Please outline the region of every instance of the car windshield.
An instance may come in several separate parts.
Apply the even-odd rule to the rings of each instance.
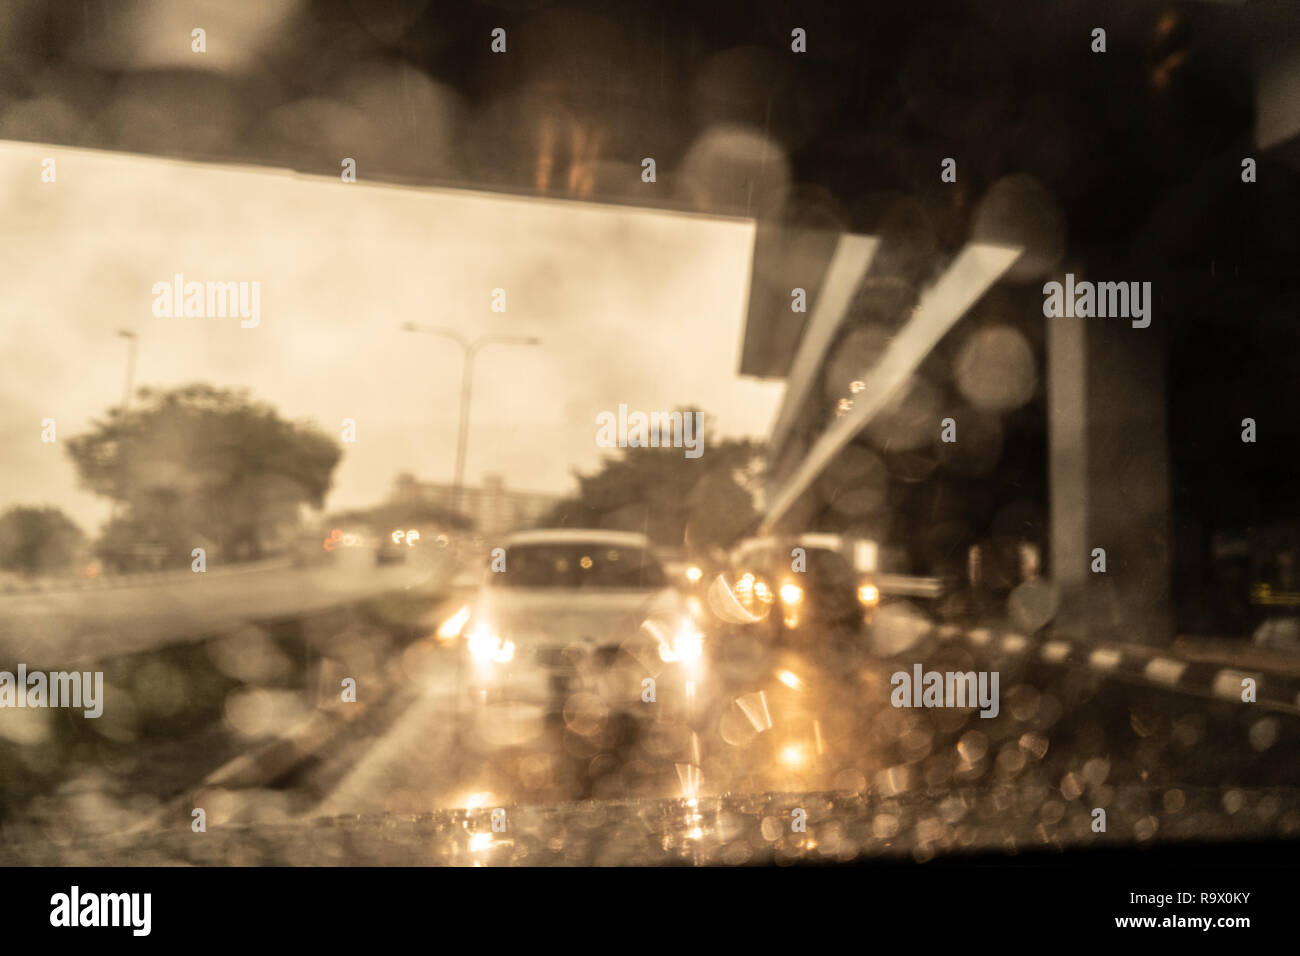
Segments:
[[[824,580],[829,583],[855,585],[856,574],[850,561],[840,552],[822,548],[807,548],[807,573],[810,577]]]
[[[511,588],[605,589],[658,589],[668,586],[664,569],[648,550],[642,548],[617,546],[599,542],[514,545],[506,550],[504,563],[505,573],[491,573],[487,581],[493,586]]]
[[[1211,843],[1300,845],[1300,94],[1300,0],[885,0],[690,2],[547,0],[279,0],[0,2],[0,864],[751,864],[1062,854]],[[696,903],[731,926],[721,895],[648,898],[656,936]],[[738,916],[753,923],[832,911],[811,889],[803,908],[777,901]],[[578,921],[600,897],[576,893],[562,939],[602,941]]]

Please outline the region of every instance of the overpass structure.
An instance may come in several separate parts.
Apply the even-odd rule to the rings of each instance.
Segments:
[[[1031,576],[1042,573],[1054,627],[1081,638],[1162,644],[1186,633],[1246,635],[1262,618],[1245,597],[1262,580],[1293,591],[1296,541],[1285,532],[1297,500],[1286,488],[1295,470],[1282,449],[1298,426],[1286,383],[1300,356],[1282,314],[1300,289],[1278,261],[1224,276],[1217,256],[1237,264],[1252,231],[1277,231],[1253,196],[1241,199],[1236,168],[1219,161],[1217,180],[1195,183],[1217,197],[1217,216],[1187,223],[1188,188],[1165,195],[1123,249],[1067,248],[1064,225],[1069,213],[1028,177],[1009,177],[992,186],[975,212],[967,241],[947,250],[913,240],[923,224],[874,233],[807,227],[793,217],[759,224],[739,372],[786,381],[785,395],[770,432],[763,533],[830,531],[878,539],[890,570],[969,579],[975,574],[1004,595],[1024,578],[1026,548],[1034,555]],[[1148,326],[1119,317],[1045,316],[1044,287],[1070,273],[1100,281],[1138,279],[1152,283],[1154,321]],[[1263,415],[1279,430],[1259,451],[1243,426]],[[1296,179],[1272,146],[1261,152],[1279,160],[1276,172],[1293,190]],[[810,305],[806,314],[791,310],[801,291]]]

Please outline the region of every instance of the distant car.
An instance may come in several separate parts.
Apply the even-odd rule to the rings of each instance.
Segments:
[[[316,558],[308,559],[304,558],[302,563],[314,563],[320,560],[346,566],[356,566],[370,559],[374,546],[364,530],[354,526],[332,527],[322,532],[323,536],[315,547],[321,549]]]
[[[1288,654],[1300,654],[1300,616],[1286,616],[1272,617],[1262,622],[1252,634],[1252,645],[1260,650],[1276,651]]]
[[[565,529],[522,532],[505,539],[504,554],[493,560],[474,599],[440,627],[439,638],[457,640],[460,658],[459,724],[465,747],[482,749],[527,743],[554,725],[596,740],[616,715],[639,725],[690,720],[704,672],[704,638],[682,592],[672,586],[645,535],[600,530]],[[653,680],[653,702],[649,700],[648,678]]]
[[[420,532],[415,529],[399,529],[380,535],[376,551],[376,564],[381,565],[395,563],[405,563],[408,559],[413,548],[417,546],[421,540]]]

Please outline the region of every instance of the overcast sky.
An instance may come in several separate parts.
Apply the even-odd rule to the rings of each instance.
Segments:
[[[597,466],[596,413],[622,404],[649,412],[691,403],[709,411],[720,436],[766,435],[782,388],[736,375],[749,275],[753,223],[619,207],[335,181],[262,169],[224,167],[0,141],[0,431],[5,437],[5,467],[0,470],[0,509],[17,503],[58,505],[92,534],[108,515],[107,503],[79,489],[63,443],[122,397],[128,343],[113,333],[120,327],[139,332],[136,385],[169,386],[198,380],[225,387],[246,387],[291,419],[312,419],[338,438],[344,417],[357,420],[357,443],[346,445],[327,508],[373,505],[387,495],[396,472],[409,469],[427,481],[452,479],[461,356],[454,343],[398,330],[403,320],[445,326],[469,336],[494,333],[540,336],[540,347],[489,346],[479,356],[466,471],[470,484],[495,471],[516,489],[562,492],[572,489],[571,470]],[[238,318],[158,318],[152,314],[152,285],[177,273],[189,280],[261,282],[260,326],[242,329]],[[40,442],[41,420],[56,419],[59,443]],[[42,158],[56,159],[57,181],[41,182]],[[490,311],[494,288],[506,290],[506,313]]]

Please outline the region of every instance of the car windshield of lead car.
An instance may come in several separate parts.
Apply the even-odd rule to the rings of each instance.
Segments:
[[[516,545],[506,550],[504,558],[505,572],[490,573],[488,583],[495,586],[513,588],[592,589],[659,589],[668,586],[667,578],[660,563],[646,549],[623,547],[594,541],[588,543],[538,544]]]

